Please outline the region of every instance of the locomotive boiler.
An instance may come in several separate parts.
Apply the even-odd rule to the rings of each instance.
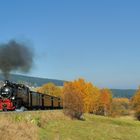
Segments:
[[[29,110],[37,110],[54,109],[61,109],[62,107],[62,102],[61,98],[53,96],[47,94],[43,94],[38,92],[31,91],[28,87],[22,84],[13,83],[8,81],[5,81],[4,85],[0,88],[0,111],[7,111],[22,110],[20,111]]]

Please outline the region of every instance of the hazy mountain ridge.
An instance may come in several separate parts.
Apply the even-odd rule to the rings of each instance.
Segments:
[[[120,98],[120,97],[127,98],[131,98],[136,92],[136,90],[134,89],[111,89],[113,96],[113,97]]]
[[[11,74],[9,80],[15,82],[21,83],[22,82],[29,83],[31,85],[36,87],[41,86],[46,83],[50,83],[51,82],[58,86],[63,86],[63,85],[65,81],[63,80],[50,79],[46,78],[33,77],[21,75],[13,74]],[[0,73],[0,80],[2,80],[3,82],[4,78]]]

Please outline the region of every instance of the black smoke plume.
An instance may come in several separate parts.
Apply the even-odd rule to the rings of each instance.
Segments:
[[[8,80],[10,72],[13,71],[17,71],[26,72],[24,73],[29,72],[30,68],[31,69],[33,62],[33,56],[34,56],[32,51],[29,47],[22,43],[20,43],[14,40],[13,40],[9,41],[10,42],[4,44],[0,44],[0,69],[3,74],[6,80],[7,78]]]

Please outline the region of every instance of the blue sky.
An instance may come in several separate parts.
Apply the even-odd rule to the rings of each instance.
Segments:
[[[71,80],[82,77],[100,87],[117,88],[137,88],[140,83],[140,7],[140,2],[135,0],[131,1],[127,0],[87,0],[11,0],[0,1],[0,42],[5,42],[11,39],[15,39],[25,41],[34,47],[36,55],[34,67],[28,75],[46,78]]]

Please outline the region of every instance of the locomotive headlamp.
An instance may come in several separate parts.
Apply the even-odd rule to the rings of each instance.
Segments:
[[[1,97],[6,98],[7,98],[11,97],[12,93],[12,91],[10,87],[3,87],[1,91]]]
[[[8,92],[10,90],[7,88],[5,88],[5,92]]]

